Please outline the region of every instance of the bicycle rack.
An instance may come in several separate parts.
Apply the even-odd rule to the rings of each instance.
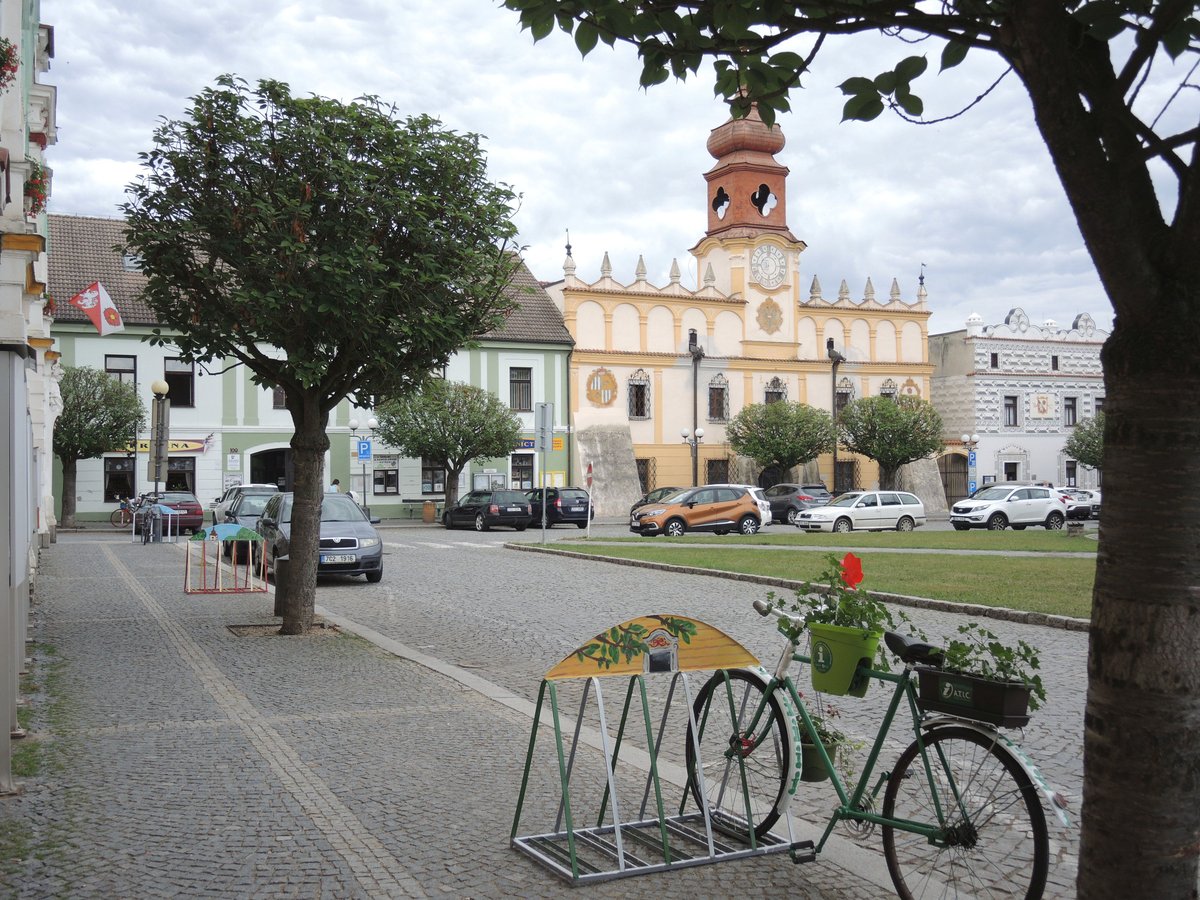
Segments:
[[[787,851],[797,846],[790,816],[786,816],[787,839],[772,832],[760,838],[737,834],[720,823],[708,807],[698,741],[694,746],[701,808],[696,809],[684,767],[661,759],[662,740],[669,728],[691,726],[692,735],[698,735],[689,672],[759,666],[759,662],[744,646],[717,629],[696,619],[657,615],[636,618],[607,630],[581,646],[544,675],[540,688],[511,835],[512,846],[575,885]],[[518,836],[547,695],[557,758],[560,795],[553,828],[541,833]],[[579,826],[584,817],[578,792],[572,797],[572,778],[578,785],[585,762],[599,766],[592,748],[600,749],[603,773],[592,773],[591,788],[604,785],[595,809],[594,825]],[[559,682],[585,679],[569,749],[564,746],[563,720],[559,706]],[[601,680],[621,676],[628,678],[620,721],[615,737],[609,734]],[[647,679],[671,676],[657,732],[653,729],[646,689]],[[630,714],[636,696],[640,701],[646,746],[626,749],[627,730],[636,716]],[[687,719],[677,722],[670,716],[672,702],[681,687]],[[583,730],[592,691],[595,695],[596,730]],[[663,790],[677,788],[680,800],[669,806]]]
[[[248,549],[253,542],[262,543],[262,535],[238,525],[224,524],[211,526],[193,534],[187,542],[183,592],[190,594],[267,593],[264,554],[247,550],[245,559],[239,558],[239,548],[244,543]],[[231,556],[227,562],[223,558],[222,543],[232,541]]]
[[[178,519],[181,513],[177,510],[164,504],[155,504],[156,513],[160,518],[159,530],[157,534],[151,533],[150,543],[174,543],[178,542],[179,532]],[[137,517],[135,513],[130,525],[131,543],[144,543],[143,535],[139,532]],[[144,514],[141,528],[154,527],[152,517]]]

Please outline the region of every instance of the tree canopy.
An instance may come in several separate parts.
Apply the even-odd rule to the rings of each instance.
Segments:
[[[778,401],[768,404],[753,404],[743,407],[726,426],[726,437],[732,449],[739,454],[752,458],[760,467],[777,466],[786,470],[814,459],[821,454],[832,450],[835,431],[833,421],[829,413],[805,404],[786,401]]]
[[[848,403],[839,416],[837,424],[842,444],[852,451],[877,461],[880,471],[880,487],[895,488],[897,474],[902,466],[937,453],[943,446],[943,425],[941,417],[931,403],[917,397],[901,395],[894,398],[881,396],[861,398]]]
[[[263,79],[254,89],[230,74],[195,96],[182,119],[163,121],[154,133],[154,148],[140,155],[144,174],[127,187],[127,250],[139,256],[147,279],[145,297],[160,322],[152,342],[177,346],[184,359],[246,365],[257,385],[282,388],[296,430],[292,439],[295,491],[284,633],[303,633],[311,625],[317,561],[317,536],[329,413],[347,396],[368,407],[376,396],[403,396],[444,365],[455,350],[499,324],[512,304],[505,290],[520,259],[512,252],[514,191],[489,181],[478,135],[453,133],[425,114],[404,118],[376,97],[346,103],[318,97],[295,97],[285,83]]]
[[[55,423],[52,449],[63,465],[62,522],[69,527],[74,526],[76,461],[83,459],[99,458],[104,453],[132,446],[139,430],[145,425],[145,407],[133,384],[125,383],[98,369],[87,367],[64,367],[60,384],[62,411]]]
[[[455,502],[459,475],[472,460],[507,456],[516,446],[522,430],[522,423],[496,395],[470,384],[432,379],[417,391],[382,403],[375,409],[379,424],[375,433],[406,456],[426,459],[440,464],[446,471],[445,493],[447,507]]]
[[[1104,436],[1105,418],[1103,413],[1097,413],[1096,417],[1080,421],[1067,440],[1064,449],[1067,454],[1086,467],[1097,469],[1103,468]]]

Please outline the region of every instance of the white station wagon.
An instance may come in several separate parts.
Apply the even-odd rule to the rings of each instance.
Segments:
[[[802,530],[845,533],[855,530],[894,530],[907,532],[926,524],[926,515],[923,502],[911,493],[899,491],[855,491],[840,495],[826,505],[801,511],[795,519],[796,526]]]

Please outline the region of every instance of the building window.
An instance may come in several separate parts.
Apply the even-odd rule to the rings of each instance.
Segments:
[[[843,378],[838,382],[835,394],[835,400],[834,419],[838,418],[849,403],[853,396],[853,386],[851,381],[847,378]]]
[[[122,258],[122,269],[127,272],[141,272],[143,262],[141,256],[136,254],[125,254]]]
[[[423,494],[440,493],[445,493],[445,469],[441,464],[422,457],[421,490]]]
[[[136,357],[123,355],[105,355],[105,371],[111,376],[124,383],[136,385]]]
[[[194,494],[196,489],[196,462],[195,457],[168,457],[167,474],[167,480],[163,491],[186,491]]]
[[[1051,368],[1054,372],[1059,370],[1059,357],[1056,355],[1051,355]]]
[[[377,495],[399,495],[398,478],[398,470],[394,468],[378,469],[373,469],[373,493]]]
[[[1004,425],[1007,427],[1016,427],[1018,424],[1018,397],[1014,396],[1005,396],[1003,401],[1004,417]]]
[[[1066,487],[1077,487],[1077,463],[1073,460],[1067,460],[1065,468]]]
[[[286,392],[282,386],[275,386],[272,391],[272,408],[278,410],[287,409],[286,400]]]
[[[177,358],[166,358],[164,364],[164,379],[169,388],[168,398],[172,407],[195,407],[194,380],[194,364],[190,362],[185,362]]]
[[[656,458],[636,458],[635,463],[641,491],[644,495],[656,487]]]
[[[1096,397],[1094,400],[1094,414],[1097,415],[1101,414],[1103,411],[1105,398],[1101,397]]]
[[[639,369],[631,375],[627,383],[628,389],[628,414],[630,419],[647,419],[651,417],[650,386],[649,378],[643,369]]]
[[[1073,397],[1063,397],[1064,426],[1071,427],[1077,425],[1077,398]]]
[[[895,400],[898,394],[898,387],[896,383],[892,378],[887,378],[881,387],[880,392],[880,396],[886,397],[890,399]]]
[[[509,369],[510,408],[515,411],[524,412],[529,412],[533,410],[532,399],[532,369],[527,367],[514,367]]]
[[[767,405],[786,400],[787,396],[787,385],[777,375],[766,385],[764,401]]]
[[[1006,462],[1003,464],[1004,470],[1004,476],[1005,480],[1010,482],[1018,480],[1019,468],[1019,464],[1016,462]]]
[[[722,484],[729,483],[729,463],[728,459],[709,459],[705,461],[705,484]]]
[[[514,454],[511,458],[511,476],[512,482],[511,487],[515,489],[532,489],[534,485],[534,454]]]
[[[117,503],[123,498],[132,498],[135,494],[135,460],[131,457],[104,457],[104,502],[109,503]]]
[[[999,353],[990,353],[990,368],[995,369],[999,368]]]
[[[708,422],[727,422],[729,417],[729,399],[728,382],[722,374],[718,374],[710,382],[708,388]]]

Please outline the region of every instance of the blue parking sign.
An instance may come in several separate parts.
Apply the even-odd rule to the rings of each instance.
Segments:
[[[970,450],[968,454],[968,467],[974,467],[977,465],[976,454],[976,450]]]
[[[358,461],[370,461],[372,458],[372,442],[368,439],[361,439],[357,441],[358,453]]]

